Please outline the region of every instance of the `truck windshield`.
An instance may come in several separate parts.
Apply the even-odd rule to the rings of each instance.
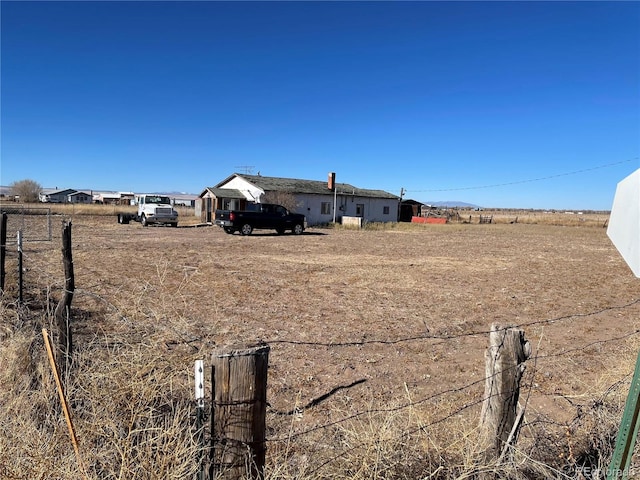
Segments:
[[[170,201],[169,197],[165,196],[147,196],[146,199],[146,203],[149,204],[170,204]]]

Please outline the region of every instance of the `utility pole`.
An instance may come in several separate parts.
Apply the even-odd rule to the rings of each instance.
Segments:
[[[336,220],[336,209],[337,197],[336,176],[335,172],[329,172],[328,177],[328,189],[333,191],[334,195],[333,208],[333,224],[335,224]]]
[[[398,223],[400,220],[401,210],[402,200],[405,192],[404,188],[401,188],[400,193],[400,200],[398,206],[397,219]]]

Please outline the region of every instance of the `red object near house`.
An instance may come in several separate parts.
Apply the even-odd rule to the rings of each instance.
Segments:
[[[419,217],[413,216],[411,220],[411,223],[415,223],[436,224],[444,224],[448,221],[447,220],[446,218],[436,217]]]

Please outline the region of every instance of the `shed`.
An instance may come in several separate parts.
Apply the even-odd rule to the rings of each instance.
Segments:
[[[200,217],[200,220],[205,223],[212,223],[215,218],[214,214],[216,209],[245,209],[247,202],[247,198],[243,193],[237,190],[225,188],[206,187],[196,200],[195,209],[195,215]]]
[[[413,217],[417,217],[422,216],[422,210],[428,207],[421,202],[412,199],[408,199],[401,202],[400,210],[400,214],[399,221],[404,222],[411,222]]]

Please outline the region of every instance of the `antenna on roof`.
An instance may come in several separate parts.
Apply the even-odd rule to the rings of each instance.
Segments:
[[[233,168],[237,169],[241,171],[241,173],[248,174],[252,174],[255,167],[255,166],[246,165],[242,165],[240,166],[236,166]]]

